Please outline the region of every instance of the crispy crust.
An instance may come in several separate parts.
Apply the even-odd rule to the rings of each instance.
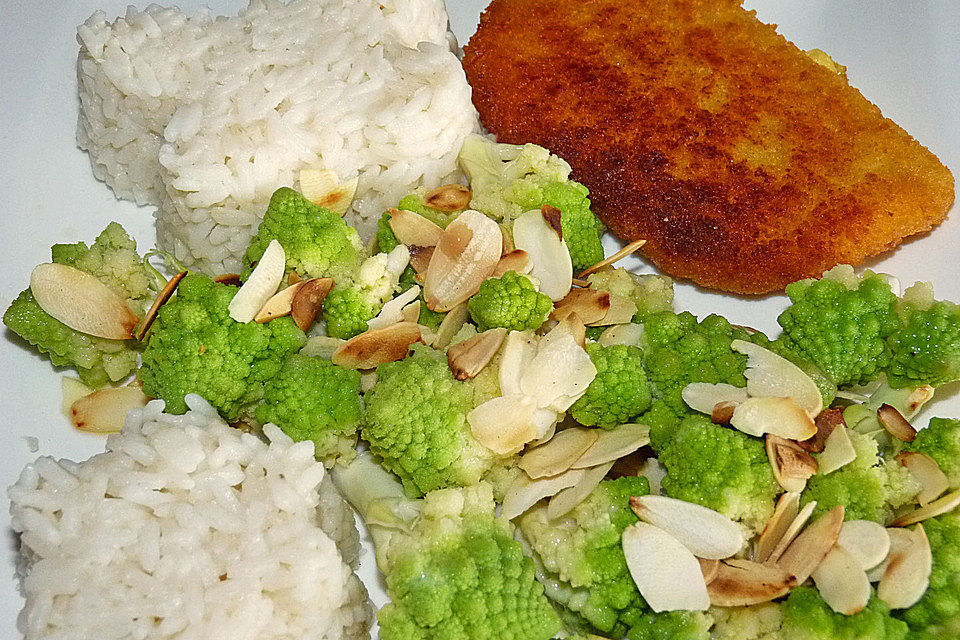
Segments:
[[[936,157],[880,112],[840,75],[818,64],[733,0],[492,0],[466,50],[463,62],[483,124],[503,142],[535,142],[569,161],[575,178],[589,187],[596,214],[623,239],[648,239],[642,252],[665,272],[712,288],[741,293],[777,291],[796,279],[818,275],[837,263],[855,263],[896,246],[903,238],[930,230],[944,219],[954,199],[953,177]]]

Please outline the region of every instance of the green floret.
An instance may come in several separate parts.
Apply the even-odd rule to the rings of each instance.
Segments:
[[[762,528],[773,513],[775,498],[781,490],[772,473],[762,440],[711,423],[707,416],[694,415],[684,419],[674,435],[674,439],[663,446],[659,460],[666,470],[666,475],[662,482],[662,490],[666,495],[711,508],[758,531]]]
[[[323,302],[323,317],[325,321],[328,335],[338,338],[349,339],[367,330],[369,320],[375,317],[379,311],[379,306],[365,296],[358,287],[335,285]]]
[[[647,317],[655,313],[673,311],[673,303],[674,297],[673,282],[669,277],[652,274],[636,274],[620,268],[602,270],[589,275],[587,279],[593,289],[624,297],[633,301],[637,309],[632,321],[641,322]]]
[[[374,542],[378,567],[385,575],[387,593],[392,600],[377,613],[381,640],[473,640],[481,638],[511,640],[550,640],[560,629],[559,618],[535,578],[534,562],[524,556],[521,544],[514,539],[512,524],[495,516],[495,506],[490,486],[484,483],[465,489],[443,489],[428,494],[421,500],[408,500],[392,476],[383,471],[364,453],[347,467],[334,470],[334,478],[341,490],[365,520]]]
[[[630,629],[626,636],[628,640],[711,640],[710,629],[713,623],[711,617],[702,612],[680,611],[668,611],[659,613],[650,612],[643,615],[635,626]]]
[[[370,443],[371,450],[382,459],[385,467],[399,476],[410,495],[419,495],[438,488],[474,485],[494,463],[494,454],[474,440],[465,415],[476,406],[473,385],[468,382],[457,381],[451,372],[442,353],[420,347],[411,357],[379,366],[377,383],[364,397],[366,408],[362,437]]]
[[[286,257],[286,270],[295,272],[303,278],[330,277],[338,280],[355,272],[362,255],[362,246],[358,233],[339,216],[327,209],[317,206],[289,187],[281,187],[272,196],[266,212],[243,258],[243,270],[241,275],[245,280],[272,240],[276,239],[284,249]]]
[[[885,339],[897,329],[899,324],[894,308],[896,297],[889,284],[882,276],[868,272],[858,278],[849,266],[841,265],[825,273],[823,278],[802,280],[788,285],[785,291],[793,303],[777,319],[783,330],[781,338],[792,350],[815,364],[837,385],[852,384],[865,384],[874,379],[890,363],[891,353]]]
[[[201,274],[189,274],[180,281],[176,296],[163,305],[153,326],[138,374],[147,395],[165,400],[167,413],[181,414],[187,410],[184,398],[187,393],[197,393],[218,410],[226,420],[235,420],[246,406],[261,399],[265,383],[278,374],[286,357],[302,347],[307,339],[289,316],[262,323],[238,323],[229,316],[228,306],[238,288],[216,282]]]
[[[269,380],[264,388],[263,401],[256,409],[256,418],[262,424],[270,422],[275,424],[296,441],[311,440],[315,445],[315,456],[329,464],[338,459],[348,461],[354,457],[358,430],[362,413],[360,402],[360,375],[358,371],[344,368],[322,358],[293,354],[287,358],[277,375]]]
[[[614,480],[603,480],[586,499],[567,514],[556,520],[548,519],[546,503],[540,503],[518,518],[517,525],[542,567],[540,578],[545,585],[547,595],[571,612],[586,630],[595,629],[610,638],[618,638],[639,622],[646,606],[629,574],[621,543],[623,529],[639,520],[629,506],[629,497],[649,494],[649,487],[646,477],[625,476]]]
[[[542,188],[542,198],[538,205],[534,201],[532,208],[540,208],[544,205],[552,206],[561,211],[561,230],[563,239],[566,243],[575,269],[585,269],[604,259],[604,253],[601,238],[603,227],[590,208],[589,192],[587,188],[574,181],[546,183]]]
[[[813,586],[800,586],[793,590],[782,606],[783,614],[783,626],[777,637],[787,640],[904,640],[908,633],[907,625],[891,616],[890,610],[882,601],[872,596],[865,609],[853,615],[836,614],[824,601]]]
[[[892,354],[892,360],[887,370],[887,377],[892,387],[917,387],[923,385],[939,386],[960,379],[960,306],[951,302],[934,300],[932,287],[927,283],[917,283],[906,290],[897,308],[902,327],[888,339]]]
[[[406,268],[409,261],[409,252],[404,245],[398,245],[388,253],[379,253],[365,260],[354,275],[336,284],[324,300],[323,307],[323,317],[328,335],[336,338],[349,339],[367,330],[369,320],[377,315],[385,303],[391,299],[400,288],[400,279]]]
[[[544,322],[553,307],[551,299],[539,291],[531,279],[513,271],[508,271],[500,277],[487,279],[481,284],[478,292],[469,299],[467,307],[472,318],[481,332],[493,328],[500,327],[518,331],[538,329]]]
[[[596,377],[592,380],[585,393],[570,407],[570,414],[578,422],[586,426],[598,426],[608,429],[630,421],[648,409],[651,403],[650,388],[643,365],[643,354],[639,348],[625,345],[614,345],[605,347],[595,343],[586,344],[586,350],[597,370]]]
[[[905,450],[922,452],[933,458],[947,477],[951,487],[960,487],[960,419],[936,418],[931,418],[927,427],[919,431],[915,440],[905,445]]]
[[[932,555],[932,569],[929,586],[921,599],[913,606],[897,614],[906,621],[915,637],[926,639],[960,637],[960,514],[954,511],[925,521],[922,525],[930,544]]]

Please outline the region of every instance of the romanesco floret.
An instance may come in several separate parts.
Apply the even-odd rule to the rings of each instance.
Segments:
[[[917,283],[907,289],[896,308],[903,326],[887,340],[892,352],[892,360],[886,371],[889,383],[896,388],[908,387],[915,388],[922,385],[940,386],[960,378],[960,306],[948,301],[934,301],[932,287],[927,283]]]
[[[265,383],[276,375],[287,356],[301,348],[305,342],[305,336],[288,315],[263,324],[252,321],[241,325],[230,317],[228,307],[237,290],[234,286],[217,283],[201,274],[189,274],[180,281],[176,296],[163,305],[153,326],[138,374],[147,395],[165,400],[167,412],[180,414],[186,411],[185,394],[196,393],[205,399],[228,420],[235,420],[243,408],[261,399]]]
[[[539,292],[537,287],[529,277],[512,271],[508,271],[501,276],[485,280],[480,286],[479,291],[469,299],[467,308],[479,331],[485,331],[492,328],[501,327],[517,331],[536,330],[543,324],[553,307],[552,300],[546,295]]]
[[[703,612],[681,611],[666,611],[661,613],[647,612],[639,620],[628,632],[626,636],[628,640],[710,640],[711,636],[710,631],[713,622],[711,617]]]
[[[303,278],[331,277],[337,280],[349,275],[356,269],[363,254],[362,244],[357,231],[348,225],[341,217],[327,209],[317,206],[289,187],[281,187],[273,195],[258,229],[243,257],[243,278],[247,277],[268,246],[271,240],[276,239],[285,249],[287,271],[294,271]]]
[[[776,638],[784,640],[906,640],[908,631],[907,625],[891,616],[890,610],[882,601],[872,596],[865,609],[853,615],[836,614],[824,601],[813,586],[801,586],[794,589],[783,604],[783,626]]]
[[[762,440],[737,431],[713,424],[707,416],[697,414],[685,418],[675,433],[674,438],[663,446],[659,460],[667,471],[661,486],[666,495],[711,508],[759,532],[773,513],[775,498],[781,490],[772,473]]]
[[[779,602],[766,602],[753,605],[736,607],[711,607],[709,614],[714,620],[712,635],[713,640],[787,640],[777,635],[782,625],[782,608]]]
[[[544,204],[554,207],[561,211],[561,234],[566,242],[574,269],[585,269],[604,259],[604,251],[600,237],[603,229],[601,223],[591,211],[588,188],[574,181],[546,183],[542,188],[542,199],[528,208],[541,208]]]
[[[362,411],[360,404],[360,375],[359,371],[343,368],[323,358],[294,354],[287,358],[277,375],[269,380],[264,388],[263,401],[256,409],[255,416],[261,424],[274,423],[295,441],[312,440],[315,445],[315,456],[329,465],[336,460],[348,461],[354,457]]]
[[[405,245],[397,245],[388,253],[379,253],[365,260],[353,278],[344,280],[336,284],[325,299],[323,305],[323,317],[328,335],[336,338],[349,339],[367,330],[369,320],[377,315],[385,302],[391,299],[398,290],[400,278],[409,262],[409,251]]]
[[[465,415],[476,406],[472,383],[456,381],[448,366],[443,353],[422,347],[414,349],[414,356],[379,366],[377,382],[364,398],[366,408],[362,437],[370,443],[371,450],[382,459],[385,467],[398,475],[410,495],[420,495],[437,488],[474,485],[495,461],[494,454],[473,439]]]
[[[947,477],[951,487],[960,487],[960,419],[940,418],[931,418],[927,427],[919,430],[916,439],[904,446],[905,450],[922,452],[933,458]]]
[[[628,422],[650,408],[651,398],[650,388],[643,365],[643,354],[639,348],[625,345],[602,346],[596,343],[587,343],[586,350],[597,370],[597,374],[584,393],[570,408],[570,414],[578,422],[586,426],[599,426],[607,429]]]
[[[543,567],[542,579],[547,586],[546,594],[573,613],[584,623],[611,638],[617,638],[638,622],[646,606],[629,573],[620,540],[624,529],[638,520],[629,506],[629,497],[649,494],[649,485],[646,477],[626,476],[614,480],[605,480],[581,503],[568,514],[557,520],[548,519],[545,503],[538,504],[517,519],[518,528]]]
[[[864,384],[875,378],[890,361],[890,349],[885,339],[895,331],[899,324],[894,308],[896,297],[889,284],[882,276],[868,272],[861,277],[853,276],[852,267],[841,265],[825,273],[823,278],[802,280],[788,285],[786,291],[792,303],[777,319],[783,330],[782,338],[791,349],[815,364],[837,385],[851,384]]]
[[[491,487],[485,483],[463,489],[443,489],[429,493],[421,500],[406,500],[398,483],[362,453],[347,468],[337,467],[333,475],[344,494],[365,520],[374,542],[378,566],[386,578],[387,593],[392,600],[377,613],[382,640],[473,640],[482,638],[509,640],[549,640],[560,628],[559,618],[545,596],[542,586],[536,580],[532,561],[524,555],[520,543],[514,540],[512,524],[495,516]]]
[[[913,606],[897,613],[910,627],[911,633],[920,640],[960,637],[960,513],[955,511],[924,521],[922,525],[930,544],[932,556],[932,569],[929,586],[920,600]]]
[[[674,298],[673,281],[669,277],[655,274],[636,274],[621,268],[609,268],[590,274],[587,278],[591,288],[628,298],[636,304],[637,311],[633,318],[634,322],[642,322],[647,316],[664,311],[672,311]]]

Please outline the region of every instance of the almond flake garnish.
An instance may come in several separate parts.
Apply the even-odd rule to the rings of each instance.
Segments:
[[[444,317],[437,330],[437,334],[431,346],[436,349],[442,350],[446,348],[463,327],[466,322],[468,315],[467,304],[464,302],[451,309]]]
[[[796,440],[804,440],[816,434],[816,428],[811,416],[790,397],[750,397],[734,409],[730,425],[743,432],[758,437],[769,432],[787,439]]]
[[[410,259],[409,263],[416,273],[418,281],[422,282],[429,266],[435,247],[424,247],[413,245],[409,245]]]
[[[856,459],[856,451],[852,443],[847,427],[839,426],[834,428],[824,443],[824,449],[817,457],[820,474],[826,475],[843,467]]]
[[[315,336],[309,338],[304,346],[299,353],[306,356],[319,357],[326,359],[332,359],[334,353],[346,343],[346,340],[329,336]]]
[[[577,460],[573,463],[572,468],[585,468],[616,461],[649,444],[649,427],[641,424],[626,423],[609,430],[600,430],[596,442]]]
[[[520,215],[513,223],[513,238],[516,248],[523,250],[528,254],[532,265],[530,274],[540,282],[540,290],[554,301],[558,301],[564,298],[572,287],[572,263],[566,242],[559,238],[556,232],[548,225],[540,211],[532,210]]]
[[[352,338],[342,345],[332,356],[332,363],[352,369],[372,369],[382,364],[402,359],[406,356],[412,344],[420,340],[420,329],[418,324],[406,322],[400,322],[381,329],[368,330]]]
[[[791,545],[812,515],[817,505],[817,501],[810,501],[800,510],[789,524],[779,539],[774,542],[773,549],[765,561],[776,563],[787,549]]]
[[[773,434],[767,434],[765,440],[765,446],[771,468],[778,483],[788,492],[802,492],[808,479],[817,472],[818,467],[817,462],[811,455],[800,447],[796,442],[782,438]]]
[[[519,474],[516,479],[506,491],[501,509],[501,517],[511,520],[525,512],[542,499],[553,496],[563,489],[577,485],[582,479],[584,475],[584,470],[570,470],[555,476],[532,480],[525,474]]]
[[[543,205],[541,208],[541,213],[544,220],[555,233],[560,240],[563,240],[563,235],[561,223],[561,211],[555,207],[548,205]]]
[[[255,315],[253,320],[258,323],[265,323],[271,320],[290,314],[292,307],[292,302],[294,295],[299,287],[303,285],[303,280],[298,283],[285,287],[272,296]]]
[[[243,284],[239,274],[235,273],[226,273],[213,278],[216,283],[239,287]],[[295,284],[291,282],[290,284]]]
[[[905,442],[911,442],[917,437],[917,431],[903,415],[894,406],[887,404],[883,404],[877,411],[877,416],[880,423],[891,436]]]
[[[459,211],[467,208],[470,202],[471,196],[471,191],[465,186],[458,184],[448,184],[439,187],[429,192],[424,198],[424,204],[429,207],[438,211],[451,212]]]
[[[838,539],[837,545],[845,550],[856,559],[863,570],[867,571],[879,565],[888,555],[891,544],[890,536],[887,530],[881,525],[875,522],[867,520],[852,520],[843,522]]]
[[[910,451],[902,451],[896,456],[896,460],[908,469],[915,478],[921,483],[922,487],[916,498],[920,505],[925,505],[939,498],[943,493],[949,489],[949,480],[934,459],[925,453]]]
[[[803,530],[780,557],[776,564],[797,579],[797,584],[801,584],[807,580],[829,551],[836,544],[843,521],[844,509],[838,505],[812,522],[807,528]]]
[[[748,356],[747,367],[744,374],[747,379],[746,389],[749,395],[755,397],[791,398],[813,418],[823,409],[822,397],[814,381],[797,366],[785,358],[761,346],[741,340],[734,340],[731,344],[731,348]]]
[[[605,315],[599,320],[589,323],[592,326],[610,326],[619,325],[630,323],[637,310],[636,304],[632,299],[616,294],[611,294],[609,298],[610,306]]]
[[[940,498],[908,513],[902,515],[893,520],[889,525],[895,527],[905,527],[949,512],[960,506],[960,488],[944,495]]]
[[[36,301],[43,311],[73,330],[86,334],[107,339],[124,340],[133,337],[132,331],[138,320],[136,316],[115,292],[94,276],[71,266],[54,263],[43,263],[34,268],[30,278],[30,289]]]
[[[476,335],[469,339],[449,347],[447,351],[447,357],[448,365],[457,380],[464,380],[475,377],[490,361],[499,349],[507,333],[506,328],[494,328]]]
[[[492,277],[499,277],[508,271],[513,271],[519,274],[528,274],[532,268],[532,264],[528,255],[525,251],[517,249],[503,255],[492,273]]]
[[[638,250],[646,244],[646,240],[636,240],[626,245],[617,252],[606,258],[583,270],[578,276],[578,278],[583,278],[604,268],[615,263]]]
[[[270,242],[256,266],[246,281],[234,295],[228,307],[230,317],[235,321],[242,324],[252,321],[263,306],[277,291],[284,275],[286,261],[284,249],[277,240],[273,238]]]
[[[611,326],[602,333],[598,341],[602,346],[609,346],[618,344],[632,346],[637,346],[641,341],[643,334],[643,329],[641,325],[629,323]]]
[[[338,215],[343,216],[350,207],[358,185],[358,176],[344,182],[340,182],[336,173],[330,170],[324,169],[305,168],[300,170],[298,175],[301,193],[305,198],[318,206],[323,207]]]
[[[697,558],[687,548],[665,531],[645,522],[637,522],[627,527],[622,533],[622,545],[627,565],[634,582],[647,604],[656,612],[681,610],[702,611],[709,609],[710,601],[705,580]]]
[[[538,426],[536,422],[537,408],[532,399],[521,395],[507,395],[494,398],[483,403],[471,410],[466,417],[473,436],[478,442],[498,455],[506,455],[518,452],[529,442],[535,439],[538,433]]]
[[[713,559],[705,559],[697,557],[697,559],[700,565],[704,580],[704,582],[708,585],[718,576],[720,561]]]
[[[701,413],[710,414],[715,410],[717,404],[723,403],[730,406],[730,415],[726,417],[726,423],[728,423],[734,407],[746,401],[749,397],[745,389],[725,383],[719,383],[715,384],[698,382],[694,382],[685,386],[682,391],[682,399],[692,409]]]
[[[798,443],[802,448],[811,453],[821,453],[824,449],[826,442],[833,430],[839,426],[845,426],[842,409],[836,408],[827,408],[820,412],[815,419],[815,424],[817,431],[813,437]]]
[[[743,532],[739,526],[727,517],[709,508],[665,496],[648,495],[630,498],[630,506],[639,518],[667,532],[699,558],[719,560],[730,557],[739,552],[745,543]]]
[[[529,477],[533,479],[556,475],[569,469],[598,439],[597,430],[580,427],[575,427],[560,431],[547,443],[538,447],[531,449],[520,458],[519,467],[526,472]]]
[[[324,301],[335,282],[329,278],[315,278],[299,282],[291,303],[291,317],[300,329],[305,332],[309,330],[321,308]]]
[[[786,492],[780,496],[777,502],[774,513],[764,528],[756,543],[752,559],[757,562],[766,562],[770,557],[776,545],[784,536],[792,523],[799,513],[800,494],[796,492]]]
[[[744,559],[733,559],[719,562],[717,576],[707,585],[711,604],[722,607],[747,606],[769,601],[787,594],[795,586],[800,582],[788,572],[775,565],[759,563]]]
[[[179,283],[189,271],[182,271],[171,277],[157,296],[137,329],[135,336],[137,340],[142,342],[157,316],[161,307],[168,301],[175,291]]]
[[[811,575],[821,597],[833,611],[845,615],[853,615],[861,611],[866,607],[871,595],[870,583],[864,570],[858,560],[842,547],[834,545]]]
[[[465,301],[479,290],[480,285],[493,271],[501,256],[502,236],[500,229],[495,222],[483,214],[472,210],[467,210],[460,214],[443,232],[432,256],[424,278],[424,296],[428,307],[433,311],[447,311]]]
[[[601,482],[612,467],[614,462],[610,462],[597,466],[584,469],[584,475],[580,482],[573,486],[565,488],[553,496],[547,504],[547,517],[552,520],[562,517],[586,499]]]
[[[928,539],[922,525],[918,525],[910,531],[911,535],[906,545],[891,548],[886,569],[877,586],[877,597],[883,601],[892,609],[903,609],[911,607],[918,602],[928,588],[932,569],[932,554]]]
[[[369,320],[367,324],[369,329],[379,329],[404,320],[402,312],[403,308],[417,299],[420,292],[420,287],[415,285],[399,295],[393,298],[384,304],[377,316]],[[411,322],[416,322],[418,318],[407,320]]]
[[[610,308],[610,293],[588,289],[577,288],[571,290],[564,298],[557,303],[549,317],[555,320],[561,320],[576,312],[582,322],[587,325],[603,320]]]
[[[123,425],[127,414],[131,409],[140,408],[146,405],[150,398],[143,394],[139,386],[125,386],[114,388],[104,388],[96,391],[75,401],[71,406],[70,417],[73,426],[79,430],[94,433],[115,433],[120,431]]]
[[[94,392],[94,390],[86,385],[77,378],[70,376],[63,376],[61,379],[61,411],[69,420],[71,417],[71,406],[78,400]]]
[[[385,213],[390,215],[388,224],[399,242],[409,246],[432,247],[437,245],[443,232],[440,226],[423,216],[412,211],[400,209],[390,209]]]

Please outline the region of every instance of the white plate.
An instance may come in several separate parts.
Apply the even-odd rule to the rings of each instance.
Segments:
[[[115,200],[107,187],[93,179],[86,156],[75,147],[74,130],[77,114],[74,67],[77,50],[74,27],[99,8],[112,17],[123,12],[128,0],[69,0],[45,2],[0,2],[0,143],[4,151],[0,166],[0,308],[0,312],[26,285],[33,265],[49,260],[49,247],[56,242],[90,241],[109,220],[118,220],[139,240],[142,250],[153,245],[151,210]],[[871,0],[840,2],[833,0],[753,0],[761,19],[780,24],[780,31],[803,48],[821,47],[847,68],[850,82],[956,171],[960,171],[960,3],[950,0],[906,3],[901,0]],[[74,432],[59,412],[60,383],[47,362],[5,334],[0,343],[0,390],[4,419],[0,434],[0,487],[12,484],[24,464],[35,458],[24,438],[37,437],[40,453],[80,460],[102,449],[102,438]],[[940,297],[960,301],[960,220],[950,219],[928,237],[912,241],[870,266],[896,275],[904,282],[932,280]],[[677,288],[678,307],[699,313],[721,312],[733,321],[776,333],[775,317],[784,304],[782,297],[747,300],[709,293],[684,285]],[[0,580],[0,638],[16,638],[15,617],[22,604],[13,577],[15,546],[4,496],[0,519],[5,541]],[[452,26],[463,44],[473,30],[485,0],[449,0]],[[960,399],[953,397],[938,401],[926,415],[960,415]],[[215,11],[232,12],[243,4],[236,0],[212,0],[207,3]],[[379,604],[383,601],[382,590],[372,582],[373,571],[368,555],[364,574]],[[178,2],[187,12],[198,8],[198,1]]]

